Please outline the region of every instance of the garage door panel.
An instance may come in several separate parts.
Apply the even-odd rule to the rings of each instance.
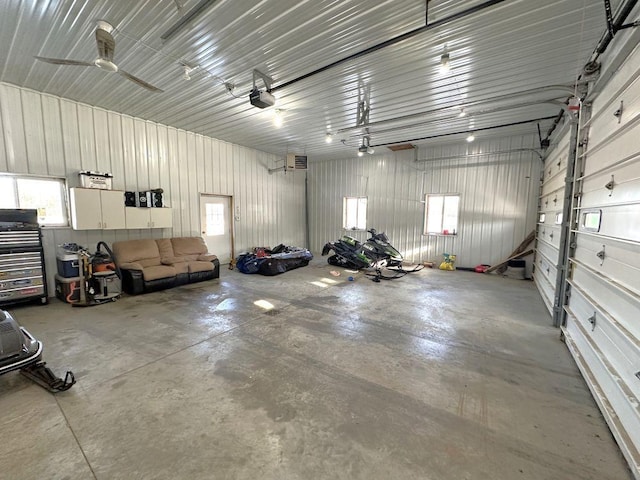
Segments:
[[[575,254],[573,258],[584,266],[593,270],[610,279],[615,279],[615,282],[625,289],[636,295],[640,296],[640,289],[638,289],[638,279],[640,276],[640,246],[629,244],[622,244],[611,242],[605,246],[605,258],[603,262],[597,255],[603,248],[602,240],[591,236],[583,235],[578,235],[576,242],[577,246]]]
[[[534,282],[540,294],[542,299],[550,314],[552,314],[553,310],[553,297],[555,286],[550,284],[547,279],[541,276],[542,275],[536,276],[534,274]]]
[[[540,228],[538,233],[540,240],[545,242],[553,246],[556,250],[559,248],[561,232],[561,229],[559,225],[555,225],[543,224]]]
[[[638,156],[638,138],[640,138],[640,118],[632,123],[621,127],[610,135],[604,143],[598,145],[590,144],[587,154],[589,161],[585,163],[584,176],[589,176],[595,172],[601,171],[603,168],[611,166],[624,159],[629,158],[634,158]]]
[[[634,241],[640,238],[640,213],[639,205],[620,205],[614,206],[604,207],[600,209],[601,213],[600,226],[598,233],[599,236],[612,237],[623,240]],[[581,230],[585,228],[584,223],[584,215],[592,210],[585,208],[581,210],[580,227]]]
[[[582,205],[594,206],[636,202],[640,203],[640,160],[635,163],[627,164],[623,165],[618,168],[613,168],[608,171],[584,179],[583,186]],[[612,189],[608,189],[607,185],[613,181]]]
[[[616,323],[605,311],[594,305],[578,290],[574,289],[577,301],[572,305],[571,310],[574,320],[596,345],[600,351],[604,353],[606,362],[614,369],[619,377],[626,384],[624,389],[630,400],[640,399],[640,380],[636,376],[640,369],[640,355],[636,344]]]
[[[607,354],[602,351],[589,335],[589,328],[583,327],[581,323],[574,315],[571,309],[567,308],[569,320],[564,330],[566,342],[602,412],[610,428],[631,468],[636,476],[640,471],[640,453],[636,446],[640,444],[640,414],[638,410],[638,399],[629,389],[627,383],[621,380],[619,373],[607,360]]]
[[[624,92],[620,94],[609,103],[602,108],[612,113],[609,115],[601,115],[594,119],[591,125],[592,132],[589,137],[590,145],[597,146],[606,140],[608,133],[614,132],[619,128],[631,122],[640,115],[640,80],[636,79]],[[612,114],[620,108],[622,101],[622,114],[619,119]]]
[[[547,259],[548,259],[556,265],[558,261],[558,249],[552,245],[544,241],[540,241],[536,247],[538,252]]]
[[[564,191],[565,179],[565,175],[566,169],[562,171],[550,176],[546,177],[544,182],[542,186],[542,195],[547,195],[553,192],[560,191]],[[549,170],[545,170],[545,174],[546,172]],[[556,169],[553,170],[556,171]]]
[[[554,261],[546,258],[540,254],[536,262],[536,271],[546,282],[552,289],[549,294],[550,298],[554,298],[555,294],[556,277],[557,271]]]
[[[637,348],[640,348],[640,321],[640,304],[637,298],[622,291],[614,285],[605,277],[579,264],[574,264],[571,284],[577,288],[572,288],[571,300],[570,304],[573,309],[577,309],[577,304],[580,298],[579,293],[574,300],[574,291],[578,291],[587,296],[594,307],[597,307],[615,320],[620,327],[625,330]],[[635,370],[640,372],[640,362]]]
[[[605,90],[593,100],[592,106],[595,113],[594,120],[598,118],[602,115],[609,115],[613,112],[607,108],[614,103],[614,99],[619,97],[619,92],[626,90],[627,86],[635,81],[639,74],[637,66],[640,65],[640,49],[635,49],[619,69],[617,73],[609,81]]]
[[[561,226],[556,222],[562,222],[562,214],[564,207],[567,172],[570,150],[571,131],[573,127],[567,123],[564,132],[559,134],[555,148],[549,151],[544,163],[543,180],[538,201],[538,221],[536,233],[536,257],[534,263],[534,269],[533,278],[544,302],[552,316],[556,299],[556,289],[558,285],[558,276],[557,265],[560,260],[560,253],[559,249],[562,230]]]

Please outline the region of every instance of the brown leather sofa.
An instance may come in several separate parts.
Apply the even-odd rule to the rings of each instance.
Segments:
[[[200,237],[177,237],[173,238],[131,240],[114,242],[112,247],[116,263],[122,273],[122,280],[123,290],[130,294],[139,294],[210,279],[219,278],[220,266],[216,256],[208,252],[204,240]]]

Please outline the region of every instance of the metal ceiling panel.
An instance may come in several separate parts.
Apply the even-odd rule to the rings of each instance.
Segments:
[[[436,0],[423,0],[261,0],[216,0],[164,42],[160,37],[201,1],[187,0],[180,11],[172,0],[46,1],[17,0],[0,3],[0,41],[7,47],[0,52],[0,81],[56,95],[280,155],[290,151],[304,152],[312,159],[343,158],[353,155],[352,136],[335,135],[333,144],[325,143],[325,133],[356,126],[358,99],[367,93],[370,100],[370,122],[383,123],[369,130],[372,145],[416,139],[424,143],[460,131],[514,124],[500,129],[500,135],[537,133],[537,122],[519,123],[558,114],[559,106],[546,101],[567,99],[566,90],[499,100],[501,96],[550,85],[572,86],[606,27],[602,0],[512,0],[503,2]],[[35,61],[34,55],[91,61],[96,57],[95,20],[103,19],[115,26],[115,62],[124,70],[163,89],[164,93],[151,93],[125,79],[91,67],[59,66]],[[261,110],[250,105],[248,98],[254,67],[271,76],[285,124],[279,129],[272,124],[274,108]],[[406,33],[407,38],[297,81],[293,80]],[[395,123],[392,132],[384,122],[399,117],[421,113],[438,121],[430,124],[421,119]],[[440,56],[446,48],[452,62],[449,74],[440,73]],[[186,82],[180,60],[197,67]],[[467,116],[463,120],[458,117],[460,107],[469,104]],[[491,106],[500,104],[514,107],[492,112]],[[428,113],[449,107],[449,115]],[[426,19],[431,26],[416,34],[410,33],[425,26]],[[492,130],[482,130],[477,135],[488,136]],[[478,9],[471,14],[460,16],[469,9]],[[224,83],[235,86],[230,94]],[[462,17],[446,22],[454,14]]]

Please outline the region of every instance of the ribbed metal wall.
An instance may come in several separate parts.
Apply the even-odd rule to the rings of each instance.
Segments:
[[[66,177],[70,186],[76,186],[78,170],[94,170],[114,173],[113,188],[123,190],[145,190],[151,188],[164,188],[167,205],[173,208],[173,229],[89,231],[74,231],[69,228],[46,229],[44,233],[45,252],[50,283],[55,270],[55,245],[67,242],[75,242],[93,249],[99,240],[109,242],[137,238],[200,235],[199,193],[233,195],[235,207],[235,245],[237,251],[260,245],[274,245],[281,243],[303,245],[305,240],[305,171],[269,174],[268,169],[283,165],[282,159],[274,155],[220,141],[197,134],[6,84],[0,84],[0,127],[3,133],[0,137],[0,172]]]
[[[400,250],[407,259],[415,262],[441,259],[444,252],[456,254],[460,266],[474,266],[480,263],[494,263],[508,255],[534,228],[540,171],[542,163],[538,155],[531,151],[517,151],[537,147],[536,136],[519,136],[511,138],[488,140],[482,142],[435,146],[418,151],[416,161],[414,152],[368,156],[312,163],[309,173],[309,192],[311,248],[318,252],[326,242],[334,240],[346,233],[342,228],[342,202],[344,196],[368,196],[367,225],[387,233],[393,245]],[[457,236],[423,236],[424,198],[426,193],[461,193],[459,231]],[[349,232],[361,240],[366,238],[366,232]],[[489,154],[481,156],[465,156],[478,153]],[[490,153],[507,151],[512,153]]]
[[[635,50],[600,93],[593,100],[591,117],[580,137],[588,137],[585,150],[578,160],[575,187],[573,234],[570,245],[569,294],[566,308],[566,324],[563,328],[567,344],[574,357],[636,478],[640,478],[640,198],[640,50],[636,45]],[[588,212],[601,212],[600,224],[597,230],[584,228],[584,214]]]

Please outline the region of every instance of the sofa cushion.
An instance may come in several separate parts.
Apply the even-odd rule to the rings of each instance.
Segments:
[[[182,257],[195,255],[194,259],[196,259],[199,255],[208,253],[207,247],[204,241],[201,237],[177,237],[171,239],[173,251],[175,257]]]
[[[155,241],[158,247],[159,253],[163,264],[167,264],[164,259],[173,258],[174,256],[173,248],[170,238],[164,238],[160,239],[156,239]],[[171,262],[174,263],[176,262]]]
[[[173,263],[171,266],[176,269],[177,274],[184,274],[189,273],[189,266],[188,262],[176,262],[178,263]]]
[[[204,261],[189,261],[188,263],[189,273],[194,273],[198,272],[211,271],[215,269],[213,263]]]
[[[129,263],[137,263],[143,267],[156,266],[161,266],[160,255],[156,241],[152,239],[139,239],[132,240],[113,242],[113,252],[118,264]]]
[[[157,280],[158,279],[175,277],[177,274],[176,268],[172,266],[159,265],[157,266],[149,266],[144,268],[143,272],[143,277],[145,281]]]

